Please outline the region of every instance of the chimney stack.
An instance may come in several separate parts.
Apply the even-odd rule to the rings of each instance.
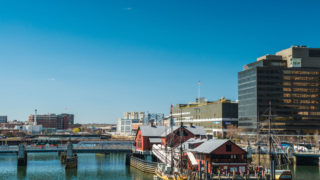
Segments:
[[[148,122],[150,122],[150,126],[153,127],[155,127],[154,120],[155,119],[152,119]]]

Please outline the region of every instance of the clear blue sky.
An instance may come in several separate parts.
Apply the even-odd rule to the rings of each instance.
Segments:
[[[255,61],[257,57],[267,54],[271,54],[296,44],[312,47],[320,47],[320,26],[319,1],[298,1],[288,0],[284,1],[258,0],[246,1],[184,0],[178,1],[172,0],[92,1],[68,0],[46,1],[17,1],[9,0],[0,2],[0,114],[7,114],[9,119],[26,120],[36,107],[39,113],[74,113],[76,123],[115,123],[124,111],[144,111],[169,113],[170,104],[185,103],[194,100],[197,95],[197,81],[202,80],[201,95],[213,101],[223,96],[233,100],[237,100],[237,72],[241,71],[245,64]]]

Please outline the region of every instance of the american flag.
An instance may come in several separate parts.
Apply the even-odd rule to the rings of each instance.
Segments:
[[[199,79],[198,83],[201,87],[202,84],[201,81]]]

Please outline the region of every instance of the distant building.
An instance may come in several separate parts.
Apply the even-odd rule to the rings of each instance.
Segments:
[[[7,116],[0,116],[0,123],[7,123]]]
[[[142,126],[142,123],[139,123],[139,119],[132,119],[118,118],[117,129],[118,134],[127,135],[134,135],[135,133],[135,129],[136,131],[141,124]]]
[[[227,132],[229,127],[238,127],[238,102],[232,102],[223,98],[217,101],[213,102],[214,101],[209,101],[203,98],[199,98],[201,99],[196,99],[196,102],[192,102],[188,104],[178,104],[172,108],[172,117],[173,115],[175,125],[179,126],[181,122],[185,125],[196,126],[202,126],[205,128],[207,135],[218,136],[225,136]]]
[[[271,106],[272,119],[271,128],[274,133],[297,134],[311,134],[320,130],[320,75],[320,48],[308,48],[305,46],[292,46],[273,55],[266,55],[257,59],[257,61],[245,66],[243,71],[238,73],[239,119],[239,127],[250,133],[256,133],[258,128],[262,131],[268,131],[268,123],[260,123],[266,120],[269,107]]]
[[[42,125],[43,128],[47,128],[64,129],[68,129],[69,127],[69,125],[73,125],[74,123],[74,115],[72,114],[57,114],[59,115],[53,114],[46,114],[42,115],[37,115],[36,118],[37,120],[36,124],[38,125]],[[35,115],[30,115],[29,118],[29,122],[32,122],[33,124],[35,117]]]
[[[33,134],[38,134],[42,132],[42,125],[17,125],[13,128],[20,131],[22,131]]]
[[[143,119],[143,125],[149,125],[151,122],[158,126],[163,126],[164,124],[164,118],[165,118],[163,113],[145,113]]]
[[[139,126],[143,125],[147,125],[151,123],[153,123],[156,125],[163,125],[164,115],[165,114],[157,113],[135,112],[124,112],[123,118],[118,118],[117,126],[117,130],[118,134],[129,135],[135,135],[137,131]]]

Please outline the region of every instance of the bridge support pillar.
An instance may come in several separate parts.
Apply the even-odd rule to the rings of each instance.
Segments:
[[[78,158],[76,153],[73,153],[73,146],[71,141],[69,141],[67,145],[67,149],[65,163],[66,164],[65,167],[67,169],[77,168],[77,160]]]
[[[20,145],[19,143],[18,154],[18,166],[26,166],[27,164],[27,153],[25,149],[25,145],[21,143]]]

